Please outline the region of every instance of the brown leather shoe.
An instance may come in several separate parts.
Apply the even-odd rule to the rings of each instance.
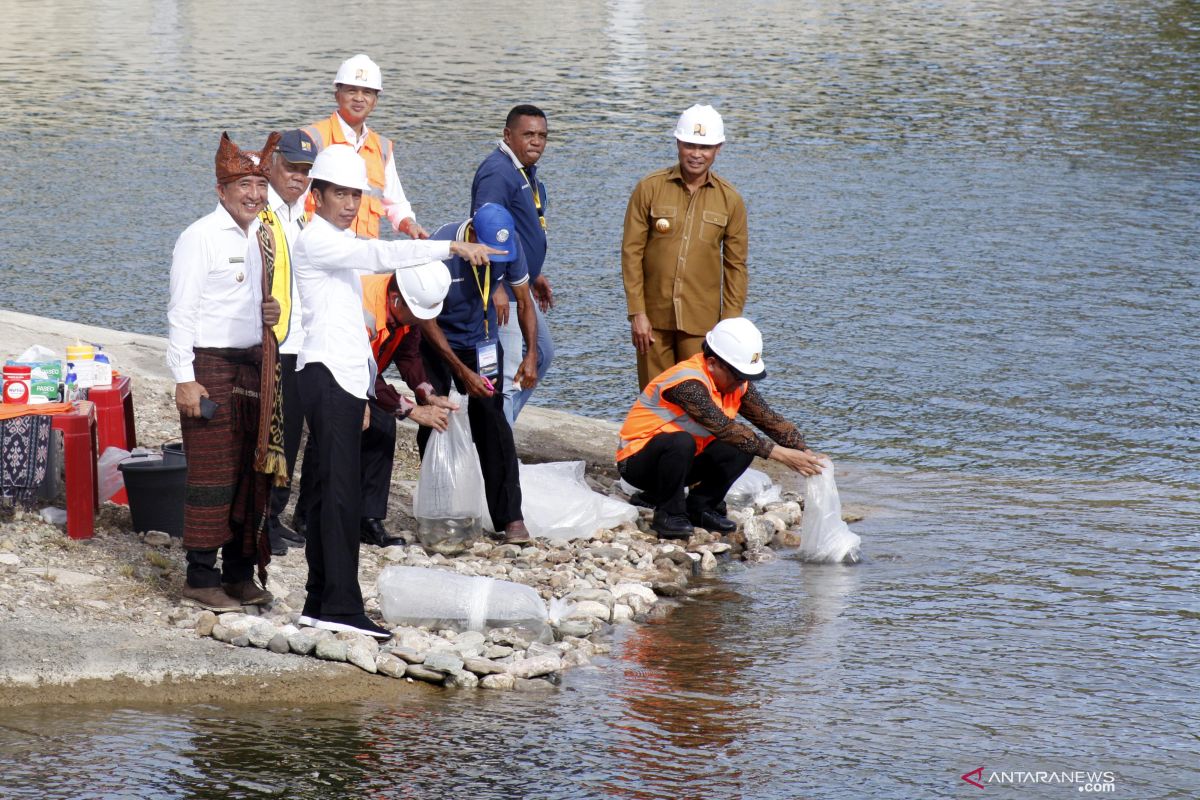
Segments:
[[[222,588],[227,595],[243,604],[256,605],[266,605],[272,602],[274,598],[270,592],[258,585],[255,580],[253,578],[234,584],[223,584]]]
[[[236,599],[232,598],[221,588],[216,587],[196,588],[185,583],[182,592],[183,602],[189,605],[195,606],[218,613],[241,611],[241,605]]]
[[[509,544],[526,544],[530,542],[530,538],[528,530],[522,520],[516,520],[506,524],[503,536],[504,543]]]

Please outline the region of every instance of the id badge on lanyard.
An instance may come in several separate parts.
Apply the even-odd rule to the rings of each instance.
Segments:
[[[489,337],[476,344],[477,366],[477,371],[481,376],[491,379],[498,377],[499,371],[498,341]]]

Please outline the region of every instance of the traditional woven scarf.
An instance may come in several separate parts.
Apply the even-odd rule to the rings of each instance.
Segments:
[[[288,473],[284,445],[284,435],[282,394],[278,389],[281,379],[281,368],[278,357],[279,327],[264,326],[263,335],[258,434],[254,468],[271,476],[273,486],[288,486]],[[290,302],[290,268],[285,235],[278,217],[267,207],[259,215],[260,223],[257,234],[262,261],[262,296],[273,296],[280,284],[286,288]],[[281,269],[280,281],[276,280],[276,267]],[[283,243],[282,249],[276,249],[279,242]],[[282,334],[286,338],[286,323]]]
[[[38,488],[46,478],[52,421],[49,416],[35,415],[17,417],[0,422],[0,499],[31,508],[36,502]]]

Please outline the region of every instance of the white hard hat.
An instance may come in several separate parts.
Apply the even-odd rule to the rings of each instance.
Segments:
[[[765,376],[765,363],[762,358],[762,337],[756,326],[744,316],[722,320],[706,335],[705,340],[711,350],[731,367],[738,372],[743,379],[756,380]]]
[[[395,270],[396,282],[408,308],[419,319],[432,319],[441,312],[443,303],[451,284],[451,277],[448,267],[441,261],[433,261],[414,267]]]
[[[711,105],[702,105],[696,104],[684,111],[680,116],[673,134],[677,140],[690,143],[714,145],[723,143],[725,140],[722,116]]]
[[[335,144],[323,149],[317,154],[308,177],[313,180],[323,180],[336,185],[369,192],[369,186],[365,161],[349,144]]]
[[[334,81],[335,87],[339,84],[358,86],[381,91],[381,72],[377,64],[365,54],[358,54],[342,62],[338,70]]]

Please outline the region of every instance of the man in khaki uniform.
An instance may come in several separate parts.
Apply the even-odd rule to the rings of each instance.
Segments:
[[[651,379],[675,364],[699,353],[706,333],[721,320],[741,316],[746,298],[748,237],[745,204],[733,186],[710,171],[724,139],[722,117],[709,105],[695,105],[683,112],[675,129],[679,164],[650,174],[637,183],[627,206],[622,245],[622,270],[633,344],[636,349],[639,387],[644,389]]]

